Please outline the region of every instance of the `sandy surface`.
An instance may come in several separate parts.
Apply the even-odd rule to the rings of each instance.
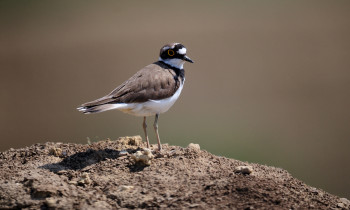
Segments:
[[[248,163],[223,157],[219,157],[199,149],[197,145],[192,145],[186,148],[164,145],[162,153],[153,152],[154,156],[145,154],[145,158],[152,157],[148,160],[150,165],[146,165],[132,155],[145,146],[140,137],[122,137],[115,141],[107,140],[94,143],[89,145],[54,143],[37,144],[21,149],[12,149],[0,153],[0,209],[12,208],[45,209],[50,208],[73,209],[90,209],[142,208],[185,209],[191,208],[198,209],[298,209],[302,208],[325,209],[349,209],[350,201],[309,186],[291,176],[287,171],[278,168]]]

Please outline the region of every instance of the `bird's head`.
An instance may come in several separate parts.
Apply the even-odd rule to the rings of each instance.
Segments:
[[[183,66],[186,61],[192,63],[194,62],[186,55],[187,51],[187,50],[182,44],[178,43],[172,43],[164,46],[160,49],[160,55],[159,60],[169,65],[179,69],[183,69]]]

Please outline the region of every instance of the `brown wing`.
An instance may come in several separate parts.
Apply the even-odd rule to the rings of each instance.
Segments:
[[[129,79],[119,86],[108,95],[94,101],[89,102],[82,105],[84,107],[98,106],[99,105],[113,103],[139,103],[144,102],[150,100],[158,100],[170,97],[176,92],[180,85],[180,79],[176,79],[176,74],[174,70],[170,68],[160,62],[156,62],[145,67],[139,71]]]

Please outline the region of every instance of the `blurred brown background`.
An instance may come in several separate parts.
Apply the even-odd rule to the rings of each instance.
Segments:
[[[75,110],[78,105],[105,95],[141,68],[157,59],[160,47],[169,42],[182,42],[188,49],[188,55],[197,63],[185,65],[186,83],[181,97],[170,111],[160,116],[160,134],[163,143],[185,146],[190,142],[199,143],[202,148],[218,155],[280,167],[288,170],[294,176],[310,184],[340,196],[350,198],[350,96],[350,1],[201,1],[4,1],[0,1],[0,150],[23,147],[39,142],[53,141],[86,143],[88,138],[94,141],[106,138],[115,139],[120,136],[143,134],[141,125],[142,119],[114,111],[93,115],[84,115]],[[154,133],[150,130],[151,142],[156,143]]]

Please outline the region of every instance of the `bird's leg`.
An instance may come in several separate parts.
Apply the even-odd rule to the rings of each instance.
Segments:
[[[146,117],[144,116],[143,126],[145,137],[147,144],[147,148],[150,148],[149,139],[148,140],[147,130]]]
[[[158,130],[158,120],[159,114],[156,114],[155,117],[154,125],[154,129],[156,134],[158,143],[158,148],[160,152],[162,148],[161,146]]]

